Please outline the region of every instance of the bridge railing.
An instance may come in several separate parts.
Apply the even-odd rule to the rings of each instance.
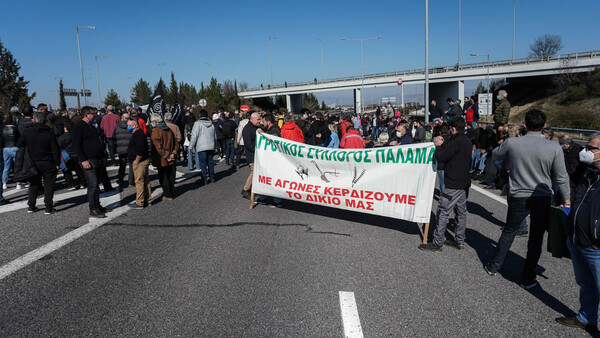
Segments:
[[[600,57],[600,50],[595,50],[591,51],[563,54],[559,54],[543,57],[531,57],[515,59],[502,60],[498,60],[487,62],[470,63],[458,65],[438,67],[433,67],[428,70],[430,74],[444,73],[462,70],[487,68],[489,64],[489,68],[508,66],[547,62],[558,61],[564,61],[566,62]],[[315,82],[311,81],[294,82],[286,84],[280,84],[270,87],[257,87],[248,89],[245,91],[257,91],[261,90],[285,88],[337,82],[357,81],[363,78],[359,75],[327,79]],[[399,71],[368,74],[364,74],[364,79],[421,74],[425,73],[424,67],[420,69],[414,69]]]
[[[553,131],[556,131],[564,133],[574,134],[578,134],[580,139],[584,139],[584,136],[588,136],[592,134],[600,132],[600,130],[578,129],[573,128],[569,128],[551,127]],[[489,125],[494,125],[494,123],[490,122],[479,121],[476,123],[480,124]],[[509,123],[508,125],[510,126],[519,125],[519,126],[524,124],[519,124]]]

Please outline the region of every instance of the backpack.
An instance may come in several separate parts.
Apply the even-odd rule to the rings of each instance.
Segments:
[[[221,126],[222,132],[225,137],[226,138],[230,138],[234,136],[233,133],[233,128],[232,124],[230,120],[227,120],[223,122]]]
[[[430,131],[426,130],[425,132],[425,136],[423,141],[426,142],[431,142],[432,140],[432,133]]]

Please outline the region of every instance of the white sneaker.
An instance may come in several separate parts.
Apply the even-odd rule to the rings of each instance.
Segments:
[[[3,186],[3,190],[9,189],[8,188],[6,183],[3,183],[2,188]]]
[[[21,184],[17,184],[16,186],[16,190],[20,190],[23,189],[23,185]]]

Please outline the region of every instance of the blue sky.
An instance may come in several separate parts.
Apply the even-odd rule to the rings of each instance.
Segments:
[[[383,39],[365,42],[365,74],[424,67],[424,1],[232,1],[61,1],[0,1],[0,38],[21,64],[21,74],[31,81],[29,88],[38,94],[32,103],[46,102],[55,106],[58,102],[58,77],[62,77],[66,88],[82,88],[75,29],[77,25],[97,25],[97,30],[80,30],[80,36],[86,87],[94,92],[88,103],[96,104],[98,100],[94,56],[109,56],[98,60],[102,98],[109,88],[113,88],[128,102],[131,85],[141,77],[155,85],[160,74],[167,79],[173,70],[176,80],[199,85],[214,75],[220,82],[227,79],[247,82],[251,87],[270,82],[268,36],[279,37],[272,42],[273,74],[275,83],[306,81],[321,76],[320,45],[316,38],[323,39],[325,78],[332,78],[360,74],[360,43],[353,41],[342,41],[340,37],[361,38],[382,35]],[[600,49],[600,0],[517,0],[516,58],[527,56],[529,43],[542,34],[559,34],[563,41],[563,53]],[[462,14],[461,63],[480,61],[468,53],[490,53],[492,59],[510,59],[512,51],[512,0],[462,0]],[[430,0],[430,67],[457,63],[458,21],[458,1]],[[350,97],[349,92],[318,95],[328,101]],[[407,88],[407,92],[420,92],[417,88]],[[67,105],[74,106],[76,100],[70,99]]]

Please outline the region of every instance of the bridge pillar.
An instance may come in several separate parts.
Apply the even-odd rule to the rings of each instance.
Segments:
[[[436,100],[438,107],[442,110],[447,109],[446,99],[450,97],[454,100],[459,99],[464,100],[464,81],[455,81],[453,82],[430,83],[429,89],[430,93],[429,100]]]
[[[289,94],[287,95],[286,96],[286,104],[288,112],[292,112],[293,113],[298,114],[302,113],[303,105],[302,98],[302,94]]]
[[[361,99],[361,90],[360,88],[356,88],[355,90],[354,88],[354,112],[358,114],[359,112],[360,114],[365,113],[361,111],[362,106]]]

